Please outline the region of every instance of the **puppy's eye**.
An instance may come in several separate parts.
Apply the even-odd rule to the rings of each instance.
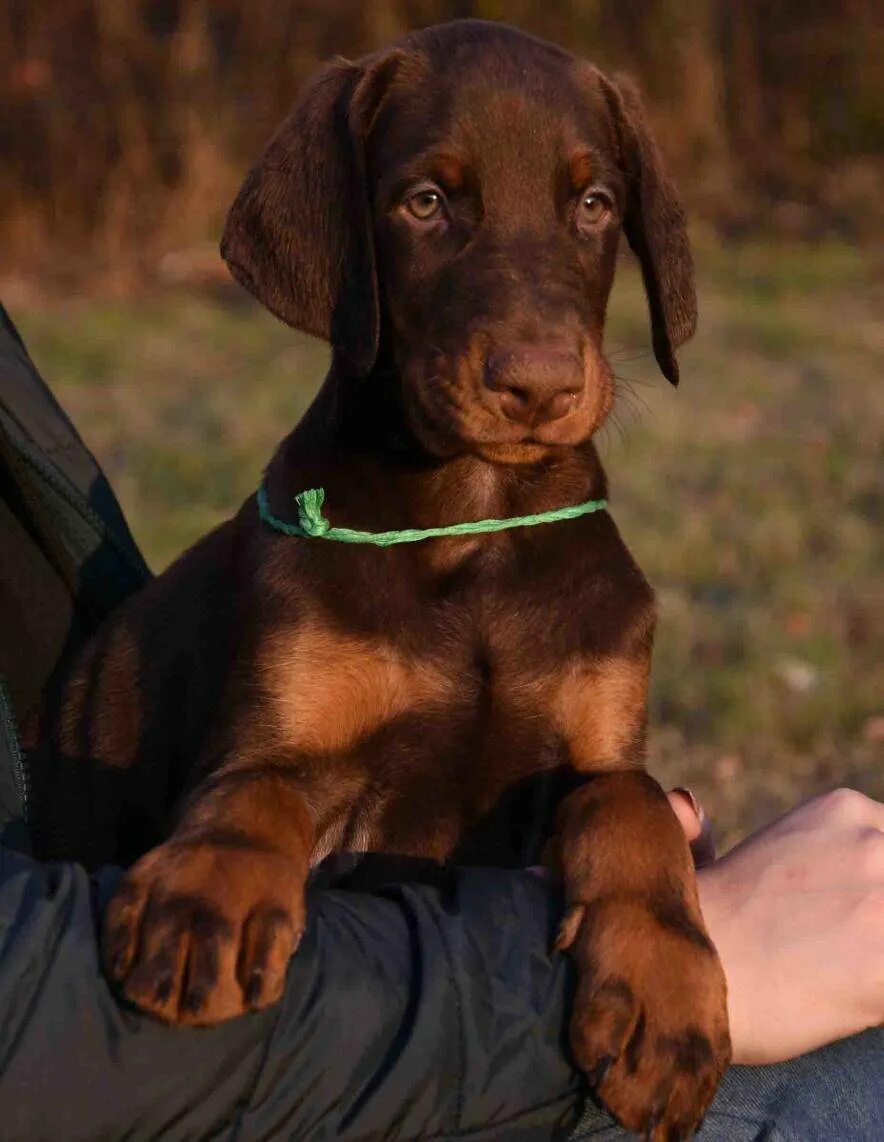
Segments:
[[[585,192],[582,196],[579,204],[577,217],[578,225],[589,227],[597,226],[607,220],[612,210],[612,202],[608,195],[602,191],[596,189],[592,189]]]
[[[439,215],[443,208],[443,200],[441,192],[432,188],[422,188],[408,198],[405,203],[405,207],[414,218],[420,221],[428,221]]]

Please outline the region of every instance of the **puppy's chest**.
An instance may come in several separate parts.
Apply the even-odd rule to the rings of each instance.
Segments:
[[[405,595],[402,609],[386,607],[380,622],[345,621],[329,607],[310,608],[294,629],[275,631],[265,648],[263,672],[269,707],[285,749],[315,759],[318,796],[328,782],[347,789],[344,838],[350,847],[372,847],[437,856],[449,853],[460,837],[490,814],[506,795],[528,783],[534,774],[570,765],[585,769],[621,755],[644,709],[645,666],[619,656],[622,628],[648,600],[624,597],[618,576],[568,592],[540,591],[479,580],[463,591]]]
[[[494,606],[426,602],[416,622],[414,614],[375,630],[347,629],[325,617],[308,617],[284,638],[274,638],[263,668],[281,733],[287,745],[313,753],[360,756],[401,754],[407,740],[411,757],[448,756],[453,745],[468,739],[475,745],[494,722],[537,722],[547,705],[562,663],[553,634],[498,601]]]

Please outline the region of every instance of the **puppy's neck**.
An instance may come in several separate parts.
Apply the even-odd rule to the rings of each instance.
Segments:
[[[525,464],[495,463],[467,451],[441,458],[428,454],[409,427],[400,401],[398,379],[391,370],[358,379],[334,367],[301,422],[282,444],[269,469],[269,477],[281,496],[292,496],[307,487],[323,486],[335,524],[377,530],[407,527],[432,527],[487,518],[503,518],[540,512],[606,496],[606,477],[591,439],[575,447],[553,449],[541,459]]]

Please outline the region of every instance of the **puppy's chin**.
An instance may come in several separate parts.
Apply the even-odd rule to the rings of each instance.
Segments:
[[[551,450],[551,445],[531,441],[518,443],[488,443],[474,444],[471,449],[475,454],[485,461],[499,465],[516,466],[538,463],[547,457]]]
[[[493,464],[515,466],[535,464],[551,456],[564,453],[585,443],[599,426],[585,421],[568,426],[543,426],[539,429],[527,430],[505,421],[497,424],[474,426],[420,414],[412,407],[408,420],[412,435],[428,456],[442,461],[465,455],[471,455]]]
[[[517,465],[532,464],[549,457],[563,454],[587,443],[606,420],[608,408],[598,409],[599,415],[593,415],[593,410],[579,411],[565,422],[555,422],[526,430],[514,430],[514,426],[503,425],[499,434],[493,432],[463,439],[463,449],[489,461],[500,464]]]
[[[522,466],[536,464],[556,454],[560,454],[583,443],[586,438],[562,443],[548,442],[533,438],[519,439],[478,439],[460,434],[453,430],[446,432],[434,428],[428,431],[425,425],[420,428],[413,425],[412,432],[425,452],[434,459],[444,461],[460,456],[473,456],[486,462],[503,466]]]
[[[499,433],[494,431],[495,426],[464,425],[452,419],[437,419],[413,407],[409,411],[408,422],[412,435],[426,454],[436,460],[444,461],[458,457],[471,455],[491,463],[506,465],[521,465],[535,463],[561,447],[528,436],[513,425],[502,422]]]

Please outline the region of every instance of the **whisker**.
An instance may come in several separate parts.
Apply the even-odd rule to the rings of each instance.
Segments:
[[[652,380],[640,377],[628,376],[618,372],[614,372],[615,379],[620,380],[631,385],[636,385],[645,388],[657,388],[656,383]]]
[[[605,421],[599,430],[604,434],[603,441],[600,442],[599,450],[603,453],[603,457],[606,461],[610,453],[611,445],[611,438],[608,420]]]
[[[624,346],[622,347],[614,346],[607,349],[606,354],[608,361],[614,363],[629,362],[648,359],[651,352],[647,349],[637,349],[633,346]]]
[[[612,411],[608,418],[607,423],[612,425],[617,431],[621,445],[625,445],[627,437],[626,432],[617,415],[616,410],[612,410]]]
[[[633,394],[620,391],[616,397],[616,403],[618,410],[624,410],[628,411],[635,422],[640,423],[643,418],[650,410],[646,403]]]
[[[624,422],[628,422],[628,427],[632,427],[641,423],[642,416],[640,411],[633,405],[628,402],[621,403],[619,411],[623,416]]]
[[[615,400],[623,400],[635,407],[641,409],[642,413],[650,413],[652,408],[641,394],[636,392],[634,387],[636,383],[634,379],[615,374]]]

